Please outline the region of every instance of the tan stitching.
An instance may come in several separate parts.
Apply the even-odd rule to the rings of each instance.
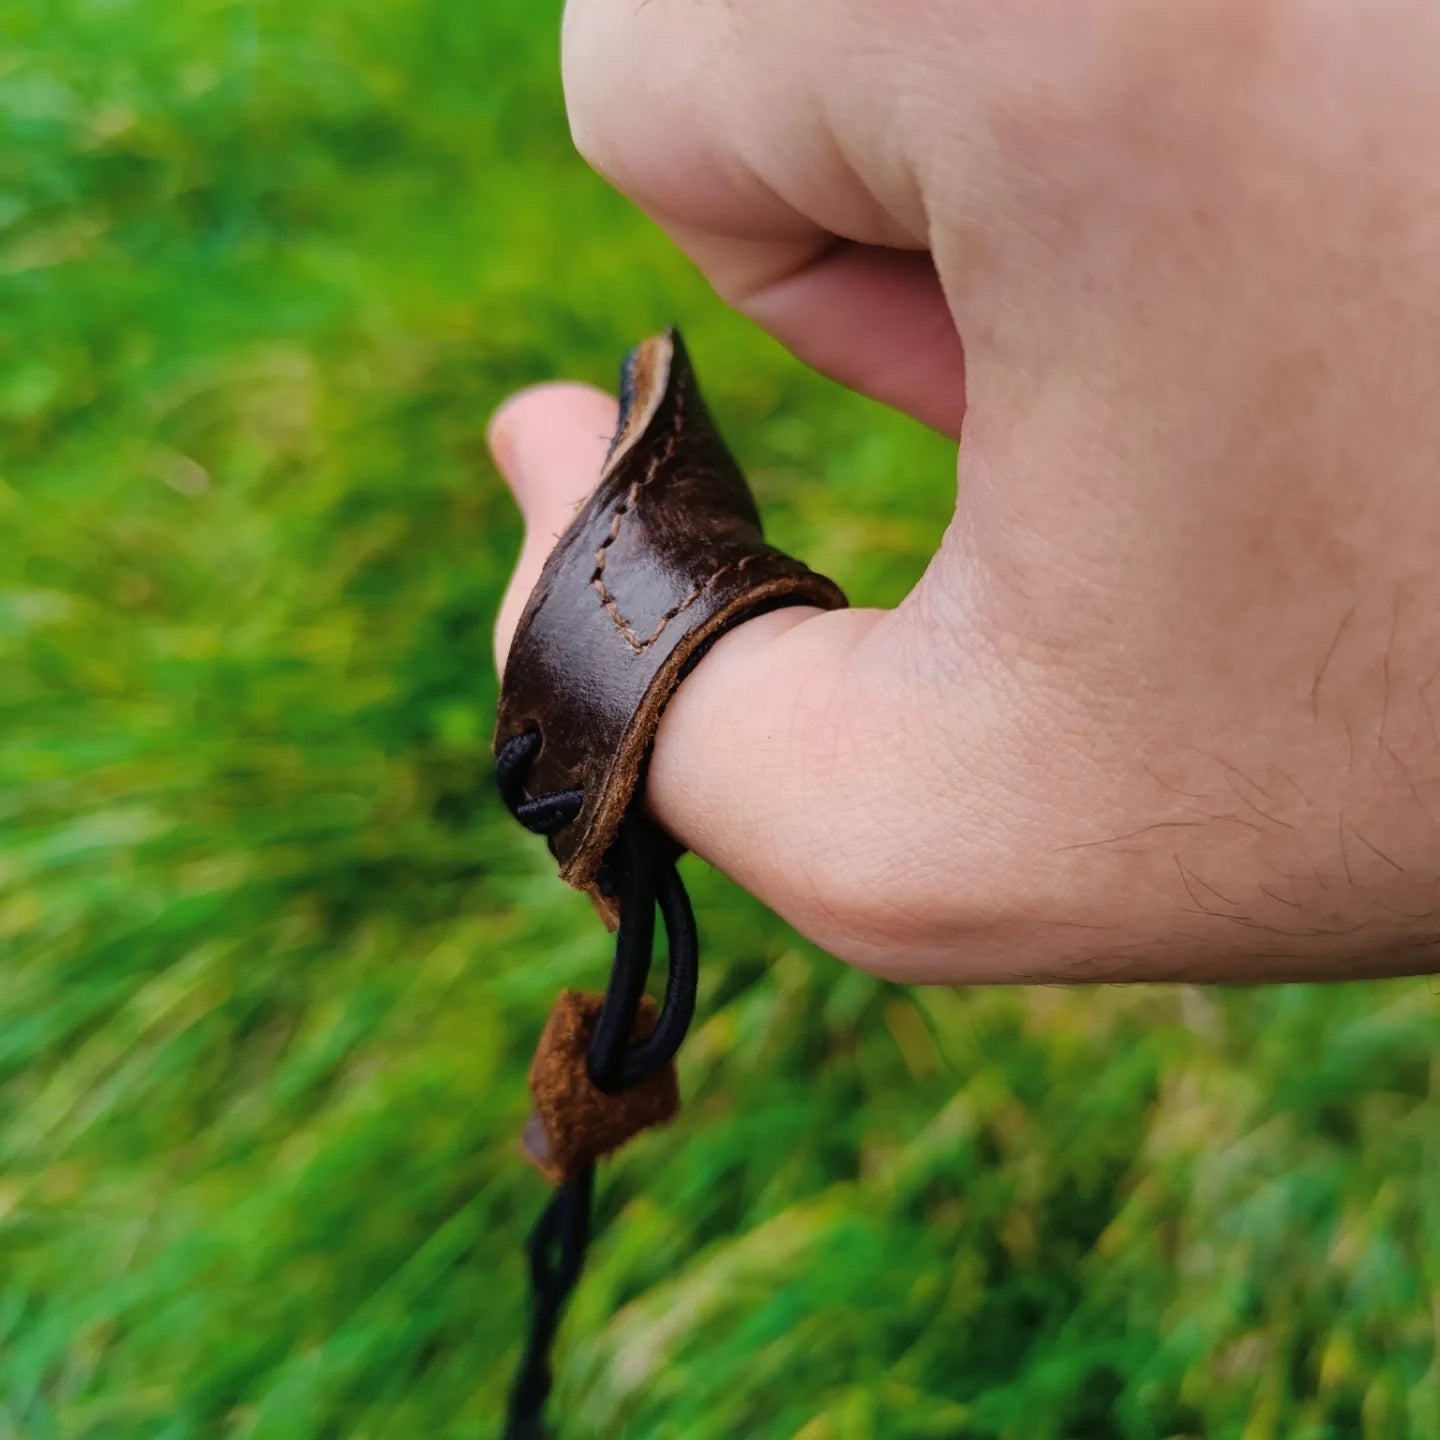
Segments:
[[[646,637],[640,638],[620,612],[612,596],[604,602],[604,607],[626,640],[638,654],[656,641],[669,623],[683,613],[711,587],[730,572],[738,573],[759,557],[754,552],[730,564],[720,567],[693,589],[660,619],[655,629]]]
[[[601,604],[625,640],[637,653],[642,652],[656,641],[669,623],[689,608],[708,588],[729,571],[740,571],[756,556],[748,555],[730,565],[720,567],[661,617],[655,629],[643,639],[620,611],[617,599],[605,583],[604,575],[608,550],[618,537],[625,516],[636,508],[641,491],[654,480],[663,466],[669,463],[677,449],[683,417],[683,392],[675,396],[675,414],[671,432],[662,451],[653,458],[643,477],[632,484],[623,503],[615,511],[608,534],[597,549],[595,566],[590,582],[597,592]]]

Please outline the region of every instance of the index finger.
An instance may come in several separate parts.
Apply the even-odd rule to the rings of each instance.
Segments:
[[[843,3],[614,5],[602,0],[572,0],[565,15],[564,52],[567,98],[576,144],[593,166],[656,218],[705,273],[720,295],[817,369],[948,434],[958,434],[965,404],[962,346],[928,252],[928,225],[917,190],[894,79],[904,58],[876,56],[876,35],[904,34],[908,45],[924,37],[879,20],[872,8]]]

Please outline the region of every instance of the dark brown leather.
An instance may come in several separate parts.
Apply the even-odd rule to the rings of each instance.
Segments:
[[[715,639],[741,622],[771,609],[800,604],[832,609],[847,603],[837,585],[765,543],[749,487],[706,412],[682,342],[673,330],[646,340],[629,355],[623,371],[620,422],[599,481],[555,546],[519,622],[503,676],[495,748],[530,728],[538,729],[542,744],[525,783],[525,798],[578,788],[584,796],[578,818],[550,840],[563,879],[590,892],[602,914],[613,924],[613,909],[596,887],[597,873],[641,778],[663,709],[686,673]]]
[[[580,1170],[611,1153],[641,1131],[668,1123],[678,1113],[680,1104],[675,1064],[672,1059],[617,1094],[602,1093],[589,1079],[586,1054],[606,997],[567,989],[561,992],[543,1033],[528,1078],[535,1105],[521,1142],[523,1152],[552,1184],[562,1184],[576,1176]],[[631,1037],[632,1043],[646,1039],[654,1030],[660,1013],[655,1000],[642,995]]]

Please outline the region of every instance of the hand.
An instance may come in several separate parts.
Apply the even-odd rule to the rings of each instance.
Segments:
[[[869,5],[856,0],[660,0],[644,5],[572,0],[564,26],[566,83],[576,140],[589,160],[663,224],[728,299],[813,365],[962,439],[956,516],[922,583],[895,612],[775,613],[729,635],[685,683],[662,724],[648,790],[652,810],[672,832],[838,956],[900,978],[950,981],[1330,978],[1431,969],[1440,880],[1440,173],[1434,165],[1440,10],[1423,0],[1150,3],[1134,0]],[[614,402],[580,386],[529,391],[502,408],[492,428],[499,462],[524,508],[529,535],[499,632],[500,654],[549,544],[597,473]]]

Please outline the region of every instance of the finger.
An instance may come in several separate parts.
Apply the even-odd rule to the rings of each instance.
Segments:
[[[618,407],[614,397],[590,386],[566,382],[536,386],[513,395],[492,417],[487,437],[496,465],[515,498],[524,519],[524,541],[496,620],[494,643],[497,669],[501,674],[520,615],[551,549],[597,481],[617,421]]]
[[[676,239],[700,266],[722,298],[762,326],[804,362],[838,382],[908,414],[941,433],[958,439],[965,412],[965,365],[961,342],[930,256],[922,252],[840,242],[828,236],[812,242],[746,242],[703,236],[671,227]]]
[[[577,146],[596,168],[656,218],[696,262],[721,295],[816,368],[953,436],[963,415],[964,369],[959,336],[928,256],[930,227],[916,187],[904,102],[905,65],[874,53],[874,18],[848,5],[615,6],[599,0],[573,0],[566,12],[565,59],[567,99]],[[954,162],[962,167],[964,146],[955,144]]]
[[[922,708],[913,660],[918,648],[906,613],[859,610],[824,612],[798,607],[760,616],[725,635],[686,679],[662,717],[649,771],[646,802],[665,829],[838,956],[881,966],[893,950],[923,948],[927,938],[873,897],[876,887],[893,892],[900,912],[916,880],[906,819],[926,812],[933,769],[918,751],[914,717]],[[618,407],[608,395],[569,383],[522,392],[497,412],[489,433],[496,460],[525,515],[526,537],[496,630],[496,652],[502,665],[521,611],[548,552],[600,472]],[[877,914],[885,933],[874,933]]]

